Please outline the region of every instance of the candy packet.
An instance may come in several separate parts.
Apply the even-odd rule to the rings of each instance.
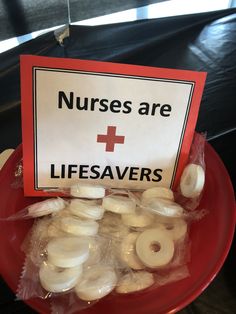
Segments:
[[[117,297],[122,294],[141,293],[150,289],[158,289],[162,286],[189,276],[188,263],[191,257],[191,241],[189,235],[192,222],[202,218],[207,212],[203,209],[197,207],[204,191],[205,173],[204,152],[204,140],[202,136],[196,135],[193,144],[188,164],[175,191],[165,187],[155,187],[142,191],[107,189],[100,186],[85,184],[78,182],[64,192],[69,198],[51,198],[29,206],[7,220],[34,218],[35,222],[22,247],[26,255],[17,293],[18,298],[25,300],[34,297],[38,297],[51,300],[52,313],[73,313],[91,306],[104,297],[109,298]]]

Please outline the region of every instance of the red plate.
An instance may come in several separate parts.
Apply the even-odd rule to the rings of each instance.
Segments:
[[[123,296],[117,296],[105,298],[90,308],[81,312],[85,314],[111,313],[116,314],[145,314],[172,313],[177,311],[184,307],[192,301],[209,285],[220,269],[224,262],[229,250],[233,236],[236,216],[234,195],[230,180],[224,165],[209,144],[206,144],[205,156],[206,158],[206,183],[203,197],[200,206],[202,208],[209,209],[209,214],[200,221],[192,225],[190,235],[192,241],[191,254],[191,262],[189,263],[190,277],[168,285],[142,293]],[[0,238],[2,257],[0,261],[0,273],[14,292],[18,283],[19,277],[24,259],[24,255],[20,249],[21,244],[32,223],[31,221],[19,221],[15,222],[1,222],[1,229]],[[14,189],[10,186],[14,180],[14,172],[16,164],[20,160],[22,153],[20,146],[12,155],[3,168],[0,173],[0,183],[1,217],[5,217],[15,213],[29,204],[38,200],[34,198],[24,198],[22,189]],[[50,313],[49,302],[41,299],[33,299],[26,302],[32,307],[39,312],[44,313]]]

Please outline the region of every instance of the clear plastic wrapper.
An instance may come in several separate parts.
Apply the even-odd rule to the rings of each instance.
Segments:
[[[205,180],[205,173],[206,167],[204,157],[204,150],[206,134],[201,134],[195,133],[192,144],[191,148],[187,167],[193,165],[195,166],[195,169],[192,169],[195,177],[199,178],[195,180],[194,185],[195,192],[192,197],[187,197],[183,195],[183,191],[181,191],[181,179],[178,185],[175,194],[175,198],[176,202],[180,204],[188,211],[192,211],[196,209],[200,203],[201,198],[203,193]],[[190,179],[187,177],[185,177],[185,181],[188,181]],[[181,178],[183,182],[183,177],[184,173],[183,173]]]
[[[60,194],[62,196],[66,197],[70,197],[82,199],[89,199],[98,200],[103,198],[106,194],[107,193],[109,193],[109,189],[104,186],[98,185],[90,182],[86,182],[79,180],[79,181],[73,184],[69,187],[62,188],[50,189],[44,190],[45,194],[50,193],[50,195],[55,194],[56,195]]]
[[[146,223],[146,215],[150,216],[144,209],[138,209],[138,220],[130,223],[130,216],[127,224],[123,224],[122,215],[107,211],[99,222],[99,229],[95,236],[74,234],[73,224],[66,232],[63,228],[62,220],[67,217],[78,219],[69,209],[70,203],[66,208],[50,216],[37,219],[23,245],[24,250],[26,254],[26,258],[18,290],[18,298],[25,299],[34,297],[51,298],[54,313],[73,312],[74,309],[79,310],[92,305],[101,298],[109,294],[138,292],[150,288],[157,287],[162,284],[181,279],[188,275],[186,264],[188,260],[189,243],[187,235],[187,227],[181,235],[169,236],[174,246],[174,252],[169,262],[160,267],[149,267],[140,261],[135,247],[138,236],[148,230],[162,230],[166,235],[167,230],[173,230],[173,225],[179,225],[176,217],[171,226],[170,217],[161,222],[156,215],[152,216],[152,221],[146,225],[136,226],[143,218]],[[77,253],[72,241],[76,241],[76,249],[82,242],[83,246]],[[156,243],[150,250],[157,251]],[[55,230],[51,230],[52,225]]]
[[[58,196],[57,198],[52,198],[41,201],[28,206],[27,207],[20,210],[15,214],[5,218],[0,218],[0,220],[12,221],[25,219],[29,219],[46,216],[51,214],[55,214],[63,209],[67,206],[67,202]]]
[[[24,300],[35,297],[44,297],[44,292],[42,286],[38,284],[39,280],[39,267],[45,259],[45,249],[47,242],[47,229],[50,223],[50,217],[46,217],[39,220],[36,220],[25,239],[23,243],[21,249],[25,252],[26,256],[22,271],[21,277],[19,283],[17,291],[17,297]]]
[[[14,174],[14,178],[15,178],[11,185],[11,187],[15,189],[22,188],[23,188],[23,161],[22,159],[16,164]]]

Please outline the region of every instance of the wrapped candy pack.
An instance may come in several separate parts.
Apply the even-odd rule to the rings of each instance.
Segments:
[[[203,191],[205,178],[204,151],[204,140],[200,141],[201,136],[196,135],[189,161],[182,174],[177,190],[173,191],[163,187],[155,187],[142,191],[116,190],[78,182],[65,191],[67,198],[49,198],[23,209],[16,215],[8,218],[9,220],[31,218],[35,218],[35,222],[22,246],[26,256],[17,292],[18,297],[24,300],[35,297],[50,298],[53,313],[72,313],[92,305],[105,296],[111,297],[116,294],[138,293],[146,289],[153,289],[184,278],[190,275],[187,265],[191,257],[191,244],[188,236],[192,221],[202,218],[205,213],[204,209],[196,209]]]

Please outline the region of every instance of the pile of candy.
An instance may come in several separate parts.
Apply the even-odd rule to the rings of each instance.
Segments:
[[[103,187],[78,183],[70,188],[70,198],[65,200],[61,198],[52,198],[32,205],[27,208],[27,216],[35,218],[51,215],[40,219],[34,226],[31,233],[30,245],[27,251],[27,257],[37,268],[38,285],[46,291],[45,296],[63,293],[73,291],[80,300],[91,301],[100,299],[114,290],[118,293],[129,293],[145,289],[158,282],[156,275],[163,270],[171,273],[176,267],[186,264],[186,246],[188,246],[188,216],[183,207],[175,202],[174,194],[170,189],[162,187],[156,187],[148,189],[141,193],[132,193],[128,191],[114,191],[107,192]],[[180,190],[182,195],[189,198],[196,198],[201,194],[205,179],[204,169],[200,165],[190,164],[185,169],[181,177]],[[27,270],[27,262],[21,280],[24,281]],[[18,296],[23,296],[19,288]]]

